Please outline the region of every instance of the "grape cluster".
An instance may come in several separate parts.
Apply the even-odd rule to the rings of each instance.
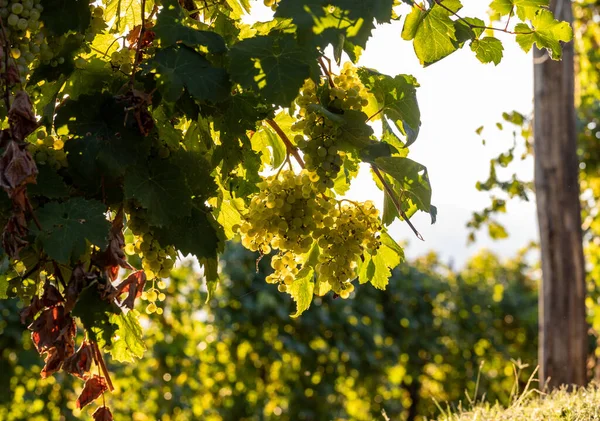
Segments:
[[[267,7],[271,8],[274,12],[276,10],[279,0],[263,0],[263,4]]]
[[[268,177],[260,186],[261,191],[252,197],[248,211],[241,225],[233,228],[241,234],[243,246],[253,251],[258,251],[262,254],[267,254],[274,250],[279,250],[270,262],[274,272],[266,277],[266,282],[279,285],[278,290],[284,293],[294,281],[305,263],[307,253],[316,242],[319,248],[318,264],[314,268],[320,279],[330,284],[333,291],[346,299],[353,290],[351,280],[355,278],[359,259],[366,253],[375,255],[380,245],[379,232],[382,229],[378,211],[372,202],[357,203],[347,201],[339,202],[320,194],[311,179],[311,173],[304,169],[300,174],[296,175],[291,171],[285,171],[277,176]]]
[[[43,10],[40,0],[0,0],[0,16],[3,20],[7,37],[11,46],[10,55],[14,62],[22,83],[25,82],[30,66],[41,52],[45,51],[48,47],[44,34],[41,30],[41,26],[40,17]],[[4,59],[0,65],[0,72],[4,73],[6,71]]]
[[[321,191],[333,187],[334,181],[341,169],[346,158],[346,154],[339,150],[339,144],[338,140],[342,133],[341,127],[318,111],[310,104],[318,104],[322,98],[321,91],[326,90],[328,95],[327,103],[323,104],[330,112],[341,114],[347,110],[360,110],[368,104],[366,88],[362,84],[356,73],[355,69],[347,62],[343,68],[340,75],[334,78],[335,87],[318,86],[311,80],[306,81],[296,102],[299,108],[298,115],[299,119],[292,127],[292,131],[299,132],[293,140],[303,153],[306,167],[310,172],[315,174],[313,178]]]
[[[128,227],[135,235],[133,243],[128,243],[125,248],[125,252],[130,255],[138,254],[142,259],[142,266],[148,279],[161,278],[165,278],[169,277],[177,256],[176,249],[171,245],[163,248],[156,239],[146,220],[146,213],[143,209],[132,206],[128,206],[126,210],[130,215]]]
[[[56,170],[67,167],[67,156],[64,150],[64,145],[68,138],[67,136],[58,136],[48,135],[45,130],[41,130],[36,133],[36,139],[35,143],[29,145],[29,152],[37,163],[42,165],[46,164]]]
[[[124,73],[130,74],[132,70],[135,56],[135,51],[127,48],[123,48],[117,51],[116,51],[111,54],[111,64],[113,68],[118,69]]]
[[[143,292],[141,298],[144,300],[149,302],[145,310],[147,314],[157,313],[159,315],[163,313],[163,309],[157,306],[156,302],[163,302],[166,298],[166,294],[160,291],[166,288],[166,284],[162,279],[157,282],[153,281],[152,286],[147,290]]]
[[[379,212],[370,200],[363,203],[350,202],[342,204],[330,214],[331,221],[317,233],[321,236],[317,242],[322,252],[318,256],[319,262],[315,268],[318,275],[322,281],[327,281],[331,286],[334,292],[346,299],[355,287],[347,280],[354,279],[357,275],[356,270],[360,257],[366,253],[372,256],[376,255],[381,244],[379,238],[379,232],[382,228],[379,216]]]

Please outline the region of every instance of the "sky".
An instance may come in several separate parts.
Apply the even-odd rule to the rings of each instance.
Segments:
[[[460,268],[468,258],[484,247],[490,249],[504,257],[513,257],[517,250],[538,237],[538,230],[534,202],[522,202],[517,199],[508,202],[507,213],[497,219],[506,226],[509,236],[508,240],[490,240],[485,231],[480,232],[475,243],[467,246],[468,230],[465,226],[473,211],[479,211],[491,203],[488,193],[476,191],[475,182],[487,180],[490,159],[512,147],[513,138],[510,130],[498,131],[495,127],[503,112],[515,110],[527,115],[532,111],[533,88],[533,74],[532,55],[524,53],[514,41],[514,36],[499,36],[504,45],[504,58],[498,66],[480,63],[468,46],[446,58],[426,68],[420,65],[410,42],[404,41],[400,36],[403,22],[378,26],[357,64],[375,69],[389,75],[410,74],[416,77],[421,86],[417,91],[422,123],[419,138],[410,148],[409,157],[427,167],[433,191],[432,202],[438,208],[437,223],[431,226],[429,214],[419,212],[410,219],[426,240],[422,242],[416,238],[406,223],[397,221],[390,226],[390,235],[399,242],[409,241],[405,252],[408,258],[413,258],[432,250],[437,252],[445,262],[450,262]],[[370,199],[382,204],[384,195],[374,186],[366,167],[353,183],[349,196],[358,200]],[[485,20],[488,2],[465,1],[461,16],[476,16]],[[533,175],[533,161],[529,159],[511,166],[523,180],[531,180]],[[270,9],[262,7],[262,1],[253,2],[252,20],[270,20]],[[475,130],[483,124],[485,144]],[[509,172],[499,172],[499,176],[511,177]]]

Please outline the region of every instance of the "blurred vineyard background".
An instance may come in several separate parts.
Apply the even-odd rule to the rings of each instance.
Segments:
[[[539,268],[528,255],[532,248],[516,253],[512,259],[502,260],[490,252],[480,251],[460,271],[449,267],[433,253],[403,264],[394,270],[387,292],[364,286],[351,300],[321,298],[299,319],[290,319],[294,303],[263,280],[270,270],[268,258],[261,259],[256,272],[256,256],[231,243],[223,256],[221,282],[217,295],[207,306],[202,277],[189,264],[177,269],[169,280],[164,314],[144,318],[147,353],[140,362],[110,365],[117,391],[107,397],[117,420],[291,420],[381,420],[383,408],[391,420],[414,420],[437,416],[440,407],[455,407],[483,397],[490,402],[508,403],[513,392],[522,390],[537,365],[538,301]],[[588,320],[590,327],[589,378],[598,377],[596,332],[600,331],[600,220],[597,212],[600,195],[600,38],[598,2],[587,0],[574,2],[576,43],[578,54],[578,106],[584,234],[588,276]],[[0,305],[0,421],[79,420],[74,400],[82,385],[62,373],[40,380],[41,360],[19,318],[19,306],[15,300],[1,300]]]
[[[294,304],[263,278],[270,272],[268,258],[261,259],[256,273],[256,256],[236,244],[230,244],[223,258],[222,284],[215,299],[204,307],[203,281],[190,264],[179,269],[169,282],[164,314],[145,319],[148,350],[144,359],[136,363],[110,366],[118,391],[109,397],[116,420],[380,420],[382,408],[392,420],[410,419],[437,414],[436,401],[444,405],[475,397],[477,376],[480,369],[479,398],[484,391],[488,400],[508,402],[515,380],[516,367],[521,390],[535,367],[537,347],[537,271],[526,263],[525,252],[506,262],[485,251],[472,258],[464,270],[457,272],[447,267],[432,254],[396,268],[387,291],[365,288],[351,300],[324,298],[299,319],[290,319]],[[19,320],[16,302],[1,301],[0,420],[78,420],[73,397],[80,387],[63,374],[40,380],[41,362]]]

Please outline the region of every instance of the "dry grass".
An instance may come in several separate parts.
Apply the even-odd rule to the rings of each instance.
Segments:
[[[460,409],[454,412],[449,409],[444,410],[441,406],[438,406],[442,414],[437,421],[583,421],[600,420],[600,384],[592,384],[586,388],[580,388],[574,391],[569,391],[564,388],[547,393],[542,392],[532,387],[535,372],[524,391],[513,390],[511,404],[507,407],[497,404],[492,404],[480,401],[474,402],[467,396],[469,409]]]

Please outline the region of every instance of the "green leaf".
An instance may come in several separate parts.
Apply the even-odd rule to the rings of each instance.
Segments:
[[[570,26],[567,22],[561,22],[555,19],[553,14],[548,10],[541,9],[537,11],[535,15],[531,21],[533,28],[524,23],[520,23],[515,26],[515,32],[519,33],[516,37],[517,42],[526,53],[530,50],[535,42],[538,48],[547,50],[551,58],[555,60],[560,60],[562,55],[562,49],[559,41],[567,42],[572,39],[572,30]]]
[[[504,226],[496,222],[492,221],[488,223],[488,233],[491,238],[496,240],[499,239],[503,239],[508,238],[508,234]]]
[[[90,339],[98,344],[102,348],[110,345],[115,334],[118,326],[113,323],[113,316],[118,314],[122,311],[112,302],[101,299],[97,280],[82,290],[72,311],[73,316],[78,317],[86,330]]]
[[[172,244],[184,255],[191,254],[199,258],[216,258],[217,254],[221,247],[222,229],[214,219],[213,215],[207,209],[194,207],[188,217],[173,220],[166,226],[162,228],[156,228],[155,231],[161,244]]]
[[[146,73],[151,72],[157,74],[157,83],[166,101],[175,102],[181,96],[184,87],[189,91],[190,95],[199,101],[210,101],[215,103],[223,101],[229,97],[230,91],[230,82],[227,73],[224,69],[214,67],[204,56],[185,46],[178,46],[162,49],[153,57],[146,62],[143,67]]]
[[[431,204],[431,186],[428,177],[426,167],[408,158],[396,157],[383,157],[375,160],[376,166],[393,178],[398,184],[402,191],[406,193],[417,206],[419,209],[429,213]]]
[[[293,35],[287,34],[259,36],[243,40],[232,47],[229,55],[230,59],[229,71],[233,80],[247,89],[251,89],[261,94],[267,102],[282,106],[289,106],[296,97],[305,80],[309,77],[313,58],[309,51],[298,43]]]
[[[204,276],[206,280],[207,295],[206,302],[207,303],[215,296],[216,290],[218,286],[219,279],[218,272],[218,258],[211,258],[209,259],[200,259],[200,263],[203,265]]]
[[[84,38],[79,37],[75,34],[69,34],[62,43],[60,50],[56,53],[56,57],[62,57],[64,61],[53,66],[51,63],[41,64],[36,67],[27,84],[31,86],[41,81],[50,82],[58,80],[62,80],[72,74],[75,69],[74,60],[76,53],[82,48]],[[87,3],[85,7],[89,9]]]
[[[457,50],[457,39],[454,23],[450,16],[462,8],[462,4],[457,0],[443,0],[440,5],[436,3],[429,9],[425,11],[420,10],[417,6],[413,6],[413,10],[406,20],[402,33],[403,38],[408,40],[413,39],[413,44],[415,52],[420,62],[423,66],[427,66],[438,61]]]
[[[190,47],[203,46],[207,47],[210,52],[217,54],[227,52],[225,42],[221,36],[215,32],[198,30],[184,24],[185,13],[178,2],[173,0],[163,1],[163,7],[157,18],[157,22],[153,29],[156,34],[161,41],[161,46],[166,47],[181,43]]]
[[[124,191],[126,199],[136,199],[148,212],[148,220],[150,224],[157,227],[168,226],[180,218],[189,216],[192,210],[191,193],[179,168],[166,160],[155,159],[144,165],[138,165],[127,171],[124,182]]]
[[[251,138],[252,149],[261,154],[261,159],[263,163],[272,167],[273,168],[278,168],[283,162],[286,156],[286,150],[285,146],[277,134],[271,129],[267,127],[263,127],[254,133]]]
[[[394,77],[384,75],[369,69],[361,68],[359,71],[359,76],[362,82],[377,99],[378,106],[382,111],[382,115],[390,120],[395,126],[406,138],[406,147],[410,146],[416,139],[418,135],[421,123],[420,118],[420,112],[416,95],[416,89],[419,85],[415,78],[409,75],[398,75]]]
[[[134,362],[142,357],[147,348],[143,340],[143,333],[142,328],[138,320],[137,311],[132,310],[125,313],[121,312],[110,314],[109,320],[116,328],[115,332],[111,339],[111,345],[105,348],[111,355],[113,359],[119,362]]]
[[[81,95],[92,94],[103,91],[106,88],[110,89],[116,85],[117,90],[123,85],[124,79],[119,72],[114,72],[106,61],[97,58],[93,58],[87,62],[84,68],[79,68],[75,69],[67,81],[64,89],[64,93],[69,95],[70,100],[77,100]]]
[[[516,7],[516,13],[520,20],[532,19],[537,11],[548,6],[549,4],[549,0],[495,0],[490,3],[490,9],[503,16],[509,15]]]
[[[40,16],[45,28],[55,35],[62,35],[70,31],[84,33],[91,21],[91,13],[88,0],[42,0],[41,3],[43,10]],[[68,16],[65,16],[65,11],[68,11]]]
[[[48,203],[36,211],[42,230],[34,230],[37,234],[36,240],[40,243],[48,256],[60,263],[67,265],[78,260],[87,251],[86,240],[102,249],[106,248],[110,225],[105,216],[106,206],[100,202],[77,197],[62,203],[54,202]]]
[[[389,282],[389,278],[391,277],[391,269],[395,268],[401,261],[403,254],[399,254],[398,251],[386,244],[383,244],[379,249],[376,256],[371,256],[375,268],[372,276],[370,282],[374,287],[381,290],[385,290]]]
[[[64,130],[64,125],[68,129],[73,138],[65,143],[65,150],[68,154],[69,170],[76,183],[80,184],[85,182],[99,189],[99,181],[102,177],[115,178],[122,176],[127,168],[146,157],[150,148],[150,142],[145,138],[141,136],[133,115],[127,116],[124,110],[123,104],[119,104],[110,94],[106,93],[100,95],[81,95],[76,101],[68,99],[58,111],[55,121],[55,126],[58,131]]]
[[[297,275],[292,284],[288,286],[288,292],[296,303],[296,312],[290,317],[295,318],[300,316],[303,312],[309,308],[312,301],[315,286],[314,279],[314,271],[312,267],[305,266]]]
[[[48,165],[42,165],[38,164],[37,166],[38,170],[37,183],[28,185],[28,193],[33,196],[45,197],[51,199],[56,199],[68,197],[69,193],[69,190],[62,177],[52,168]]]
[[[496,38],[492,37],[485,37],[479,40],[473,40],[470,46],[471,50],[475,53],[477,58],[483,63],[488,63],[492,62],[496,65],[499,64],[503,56],[503,46],[500,40]]]
[[[354,110],[346,110],[342,116],[344,123],[340,126],[342,131],[342,132],[338,139],[340,148],[347,149],[348,147],[360,149],[367,147],[372,144],[373,128],[367,124],[367,116],[363,112]]]

